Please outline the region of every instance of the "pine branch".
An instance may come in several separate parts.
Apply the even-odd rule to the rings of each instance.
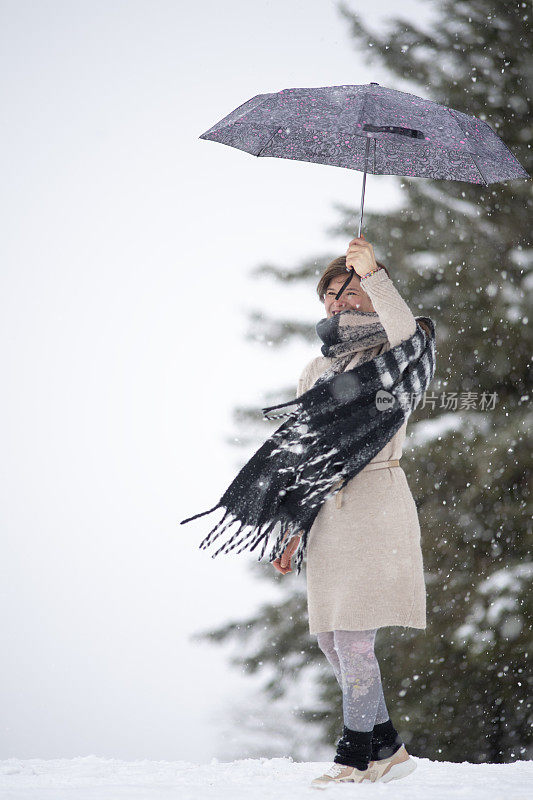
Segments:
[[[311,342],[317,339],[316,335],[315,326],[311,323],[299,322],[291,318],[278,318],[266,317],[265,314],[257,310],[253,310],[247,315],[251,324],[246,336],[253,341],[269,345],[280,346],[286,344],[289,339],[300,339],[306,342]]]
[[[259,277],[269,277],[274,279],[279,282],[290,283],[296,282],[319,275],[327,265],[336,255],[329,255],[317,256],[312,260],[304,260],[299,266],[294,269],[281,268],[269,263],[265,263],[258,266],[251,270],[251,275]]]

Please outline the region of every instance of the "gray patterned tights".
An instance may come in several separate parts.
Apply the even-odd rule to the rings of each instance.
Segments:
[[[342,690],[344,725],[354,731],[372,731],[375,724],[386,722],[389,718],[382,687],[380,669],[374,650],[377,629],[354,631],[337,630],[317,633],[318,645],[333,668],[336,678]]]

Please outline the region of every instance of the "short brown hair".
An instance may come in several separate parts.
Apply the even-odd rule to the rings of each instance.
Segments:
[[[319,281],[317,287],[317,293],[321,302],[324,302],[326,292],[331,280],[341,275],[347,278],[348,277],[346,267],[346,256],[340,256],[331,261],[326,268]],[[378,266],[385,270],[386,274],[390,279],[390,275],[387,269],[381,262],[377,261]]]

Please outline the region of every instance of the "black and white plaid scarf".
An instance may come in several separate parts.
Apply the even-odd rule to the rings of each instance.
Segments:
[[[248,461],[213,508],[181,521],[181,525],[223,507],[225,514],[198,546],[204,550],[226,532],[225,541],[211,557],[239,548],[237,552],[262,546],[258,561],[262,560],[271,535],[278,524],[269,558],[270,562],[279,556],[292,535],[301,534],[294,564],[299,575],[310,530],[323,502],[342,488],[374,458],[390,440],[417,406],[433,377],[435,370],[435,325],[429,317],[416,317],[417,327],[413,335],[393,348],[378,354],[387,337],[376,313],[351,310],[318,323],[317,332],[324,342],[321,353],[335,360],[310,389],[294,400],[263,409],[264,418],[288,417]],[[283,408],[291,409],[271,417],[269,413]],[[237,522],[238,528],[230,533],[229,529]],[[356,365],[346,369],[347,365],[356,361]]]

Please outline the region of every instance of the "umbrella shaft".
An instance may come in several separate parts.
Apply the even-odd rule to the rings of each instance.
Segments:
[[[358,237],[360,237],[362,228],[363,217],[364,203],[366,180],[367,169],[368,163],[368,159],[370,144],[370,137],[367,136],[366,140],[365,151],[365,161],[363,179],[362,187],[361,204],[360,217],[359,224]]]
[[[364,201],[366,181],[366,177],[370,144],[370,137],[367,136],[365,148],[365,162],[363,178],[361,201],[361,207],[359,224],[358,237],[360,237],[361,233],[363,217]],[[338,300],[343,292],[349,284],[355,272],[354,268],[352,267],[348,269],[350,273],[345,281],[336,295],[336,299]]]

